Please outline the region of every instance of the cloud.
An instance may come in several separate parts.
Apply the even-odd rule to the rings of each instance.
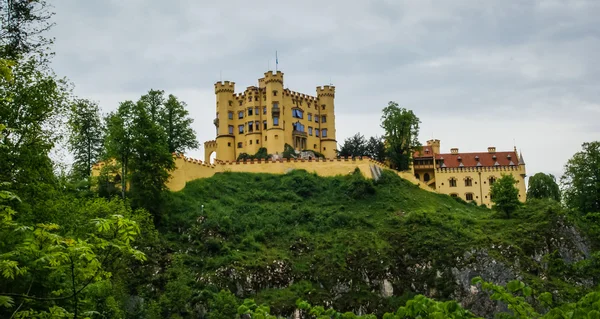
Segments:
[[[221,78],[236,82],[237,92],[255,83],[269,67],[274,68],[274,51],[279,51],[279,68],[285,72],[285,85],[294,90],[314,95],[316,86],[332,82],[336,87],[337,138],[339,143],[358,131],[367,135],[382,134],[379,124],[381,109],[391,100],[415,111],[422,120],[422,140],[436,136],[445,145],[473,151],[484,150],[490,145],[512,150],[513,138],[526,155],[529,172],[547,171],[559,174],[565,161],[580,148],[581,142],[599,139],[600,65],[596,56],[600,48],[600,29],[596,27],[600,6],[599,1],[393,1],[379,0],[358,2],[309,0],[288,2],[259,0],[251,2],[235,0],[224,2],[114,0],[99,2],[64,0],[55,3],[57,25],[52,33],[56,38],[54,67],[57,73],[72,79],[79,96],[99,100],[104,110],[114,110],[123,99],[135,99],[151,88],[163,89],[187,102],[200,142],[214,138],[214,107],[213,83]],[[202,158],[203,150],[196,150],[191,155]]]

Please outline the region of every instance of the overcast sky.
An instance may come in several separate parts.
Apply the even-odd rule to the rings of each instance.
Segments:
[[[383,133],[380,124],[381,109],[391,100],[413,110],[422,120],[420,138],[423,143],[430,138],[440,139],[443,153],[456,146],[461,152],[486,151],[488,146],[496,146],[500,150],[511,150],[514,144],[523,152],[529,176],[541,171],[560,175],[564,164],[587,141],[600,140],[600,1],[525,1],[400,0],[280,1],[206,1],[108,0],[100,1],[54,0],[56,25],[51,34],[56,37],[54,67],[56,73],[73,81],[77,96],[98,101],[104,111],[113,111],[121,100],[136,99],[150,89],[161,89],[187,102],[200,143],[214,139],[215,130],[212,122],[215,112],[214,82],[222,79],[236,82],[236,93],[257,82],[269,66],[274,69],[276,49],[279,54],[279,69],[284,72],[284,85],[292,90],[314,95],[316,86],[332,83],[336,86],[336,122],[338,143],[357,132],[369,136]],[[203,159],[203,148],[188,154]]]

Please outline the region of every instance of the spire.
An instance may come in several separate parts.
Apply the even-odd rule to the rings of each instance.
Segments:
[[[522,151],[520,151],[519,160],[519,165],[525,165],[524,159],[523,158]]]

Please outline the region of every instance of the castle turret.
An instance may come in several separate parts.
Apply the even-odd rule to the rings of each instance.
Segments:
[[[335,87],[326,85],[326,86],[316,88],[318,100],[317,103],[319,120],[318,127],[321,140],[321,147],[320,152],[323,153],[326,158],[334,158],[336,155],[336,145],[337,147],[335,124],[334,102],[335,94]]]
[[[266,98],[265,105],[267,109],[267,113],[263,121],[267,120],[267,128],[263,143],[263,145],[268,149],[271,154],[283,154],[285,142],[284,125],[291,125],[291,123],[284,120],[285,112],[283,102],[283,73],[280,71],[275,72],[269,71],[264,74],[264,78],[258,82],[264,84]]]
[[[427,140],[427,146],[430,146],[433,154],[440,154],[440,140],[437,139]]]
[[[217,133],[216,141],[217,145],[216,149],[217,155],[217,159],[223,161],[231,161],[235,160],[235,142],[233,122],[233,116],[234,108],[233,104],[235,84],[234,82],[225,81],[215,83],[215,87],[217,115],[214,121]]]

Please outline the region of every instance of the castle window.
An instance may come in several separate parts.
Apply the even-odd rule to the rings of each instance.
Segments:
[[[420,175],[418,173],[414,173],[416,174],[414,175],[417,180],[420,180]]]
[[[259,142],[259,139],[256,139],[256,143],[258,146]]]
[[[232,102],[233,103],[230,99],[228,102],[229,106],[232,106]]]
[[[452,197],[455,198],[459,197],[458,196],[458,194],[454,193],[453,193],[449,195]]]
[[[231,147],[231,143],[229,141],[228,143],[228,147]]]
[[[319,117],[320,116],[316,115],[314,117],[316,123],[319,123]]]
[[[326,123],[326,116],[322,116],[321,119],[321,123]]]
[[[473,200],[473,194],[471,193],[467,193],[466,196],[466,200],[471,201]]]
[[[267,101],[266,100],[266,95],[263,95],[263,100]]]
[[[312,121],[312,114],[310,113],[308,113],[307,116],[308,121]]]
[[[265,141],[267,141],[267,136],[265,136]]]
[[[327,137],[327,129],[322,129],[321,132],[322,137]]]
[[[248,132],[253,132],[253,122],[248,122]]]
[[[228,112],[228,119],[232,120],[233,118],[233,112]]]
[[[496,180],[496,178],[492,176],[493,177],[489,177],[489,184],[490,186],[493,185]]]
[[[243,147],[243,143],[242,142],[238,142],[237,146],[238,148],[242,148]]]
[[[251,146],[253,141],[251,140],[250,140],[249,143]]]
[[[312,127],[308,127],[308,135],[311,136],[313,135],[313,128]]]
[[[302,119],[303,117],[303,111],[302,111],[298,109],[294,109],[293,108],[292,113],[293,118],[298,118]]]
[[[259,109],[257,106],[254,111],[255,116],[256,115],[259,115]]]
[[[244,125],[238,125],[238,130],[239,134],[243,134],[244,132]]]
[[[263,107],[263,114],[267,114],[267,107],[265,107],[267,106]]]
[[[248,101],[251,102],[252,100],[252,96],[249,96]]]
[[[319,129],[315,129],[315,136],[318,137],[319,137],[320,132]]]
[[[325,110],[326,105],[325,107],[325,105],[321,105],[323,111],[324,110]]]
[[[238,119],[242,119],[244,116],[244,112],[243,111],[239,111],[238,114]]]
[[[313,148],[316,149],[317,149],[317,144],[314,144]]]
[[[273,117],[273,124],[274,126],[278,126],[279,124],[279,118],[277,117]]]
[[[260,129],[260,123],[259,121],[255,121],[255,128],[258,132]]]
[[[278,93],[275,89],[273,92],[273,96],[277,96],[277,92]]]
[[[252,116],[253,114],[253,109],[252,108],[248,108],[248,112],[247,110],[248,114],[248,116]]]
[[[239,106],[242,106],[243,102],[244,101],[240,99],[239,102]]]
[[[299,121],[295,123],[293,123],[293,129],[296,131],[300,132],[304,132],[304,127],[305,129],[304,125],[302,125]]]
[[[468,176],[465,180],[465,186],[468,187],[472,186],[472,179],[469,177]]]
[[[263,130],[267,130],[267,122],[265,119],[263,122]]]
[[[423,179],[423,181],[428,182],[430,179],[430,175],[427,173],[425,173]]]
[[[451,178],[450,180],[449,178],[449,183],[450,187],[457,187],[457,182],[455,178]]]
[[[234,127],[233,125],[229,125],[228,127],[228,131],[230,135],[234,134]]]

